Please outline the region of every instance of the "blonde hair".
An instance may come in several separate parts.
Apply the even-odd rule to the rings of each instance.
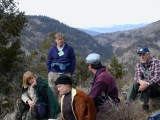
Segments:
[[[33,77],[37,78],[37,75],[35,75],[30,71],[26,71],[23,75],[23,87],[26,88],[29,86],[28,81],[29,78]]]
[[[64,34],[63,34],[59,32],[55,34],[55,39],[59,39],[57,38],[62,37],[64,39],[65,39]]]

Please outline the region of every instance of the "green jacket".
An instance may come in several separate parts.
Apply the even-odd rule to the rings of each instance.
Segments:
[[[60,106],[57,99],[53,93],[51,89],[48,85],[48,81],[46,79],[38,77],[36,81],[35,89],[36,93],[36,95],[38,98],[37,103],[45,101],[47,104],[47,116],[48,120],[49,118],[56,119],[58,115],[60,112]]]

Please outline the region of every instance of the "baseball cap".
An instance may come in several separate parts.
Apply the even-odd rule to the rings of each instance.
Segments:
[[[96,53],[93,53],[89,54],[86,58],[86,63],[92,64],[96,64],[100,62],[100,55]]]
[[[144,54],[150,51],[149,50],[146,46],[145,48],[141,48],[137,50],[137,54]]]

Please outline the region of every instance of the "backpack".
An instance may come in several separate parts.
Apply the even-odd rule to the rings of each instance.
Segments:
[[[47,114],[47,104],[45,102],[41,102],[41,103],[36,104],[37,112],[39,118],[46,118]]]

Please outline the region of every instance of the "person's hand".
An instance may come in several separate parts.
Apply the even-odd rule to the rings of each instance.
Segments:
[[[143,80],[139,80],[140,87],[141,86],[142,86],[146,85],[146,81]]]
[[[35,102],[31,100],[29,100],[27,101],[30,107],[34,107],[35,106]]]
[[[36,79],[31,86],[33,88],[36,84]]]
[[[138,92],[139,91],[143,92],[148,86],[139,86]]]
[[[139,84],[140,84],[138,91],[141,91],[142,92],[149,87],[148,82],[141,80],[139,80]]]

